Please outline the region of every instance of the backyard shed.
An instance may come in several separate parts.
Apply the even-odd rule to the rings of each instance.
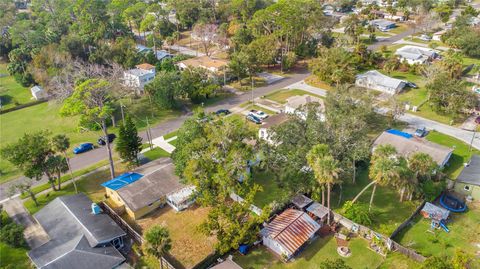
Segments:
[[[450,212],[448,210],[441,207],[435,205],[431,203],[427,202],[422,209],[420,213],[421,213],[424,218],[426,218],[438,220],[446,220],[448,217]]]
[[[261,232],[263,244],[277,254],[288,260],[298,253],[301,247],[307,242],[312,239],[321,226],[317,223],[306,213],[295,209],[287,209],[279,215],[275,217],[272,221],[263,228]]]
[[[470,160],[465,166],[457,178],[455,182],[455,188],[454,186],[455,191],[462,194],[466,196],[470,196],[476,200],[480,200],[480,155],[473,155]]]
[[[38,85],[34,86],[30,89],[31,91],[32,96],[35,100],[39,100],[46,99],[48,96],[47,92],[46,92],[41,86]]]
[[[329,212],[328,208],[317,202],[314,202],[306,209],[307,213],[315,220],[320,223],[324,223],[327,219],[328,213]]]
[[[302,210],[313,202],[314,201],[302,194],[299,194],[292,198],[292,202],[298,209]]]

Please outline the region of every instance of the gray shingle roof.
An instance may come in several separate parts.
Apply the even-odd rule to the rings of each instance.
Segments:
[[[155,202],[161,198],[174,191],[176,191],[185,187],[179,180],[179,178],[175,175],[173,163],[169,160],[168,162],[156,170],[146,175],[133,183],[126,186],[118,190],[117,192],[123,200],[126,205],[133,211],[137,210]]]
[[[465,167],[457,178],[457,181],[460,182],[467,183],[475,185],[480,186],[480,155],[473,155],[468,165],[468,166]]]
[[[365,73],[356,76],[357,81],[358,80],[366,80],[371,84],[377,86],[395,89],[406,83],[402,80],[396,79],[385,75],[375,70],[372,70]]]
[[[417,60],[417,59],[434,57],[437,55],[436,51],[428,48],[424,48],[416,46],[405,46],[403,47],[398,49],[395,53],[395,54],[407,59]]]
[[[82,193],[75,195],[58,197],[34,215],[35,218],[43,228],[50,238],[48,242],[32,250],[28,254],[38,268],[68,268],[62,265],[69,264],[68,269],[85,268],[110,268],[121,263],[126,259],[112,246],[94,248],[102,244],[108,243],[113,239],[126,235],[125,233],[108,215],[104,214],[92,215],[91,208],[92,201]],[[93,266],[85,267],[85,262],[93,262]],[[96,259],[97,255],[102,255],[102,259]],[[78,263],[80,258],[82,262]],[[86,258],[88,261],[82,261]]]

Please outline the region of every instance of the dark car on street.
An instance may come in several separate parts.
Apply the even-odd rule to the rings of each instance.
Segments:
[[[215,114],[218,115],[227,115],[231,113],[228,109],[220,109],[216,111]]]
[[[427,133],[427,131],[425,127],[421,128],[416,129],[415,133],[414,134],[415,136],[420,137],[424,137]]]
[[[103,137],[100,137],[97,141],[98,144],[102,146],[105,145],[106,145],[106,138],[105,136],[101,136]],[[116,135],[114,134],[109,134],[106,136],[108,137],[108,141],[109,143],[113,142],[116,137]]]
[[[94,145],[91,143],[83,143],[73,149],[73,153],[76,154],[78,154],[86,152],[91,150],[94,149]]]

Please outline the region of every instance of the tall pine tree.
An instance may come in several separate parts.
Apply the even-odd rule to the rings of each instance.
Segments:
[[[130,165],[138,165],[138,154],[141,150],[141,142],[142,138],[138,136],[138,132],[135,125],[128,115],[125,119],[125,124],[121,124],[119,130],[119,136],[116,145],[116,149],[120,156],[122,160]]]

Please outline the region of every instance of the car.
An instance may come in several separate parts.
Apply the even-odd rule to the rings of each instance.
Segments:
[[[475,123],[480,124],[480,116],[479,116],[475,119]]]
[[[427,131],[425,127],[421,128],[416,129],[415,133],[414,134],[415,136],[420,137],[424,137],[427,133]]]
[[[419,87],[414,83],[412,82],[408,82],[406,83],[408,87],[416,89],[417,88]]]
[[[103,137],[100,137],[97,141],[98,144],[104,146],[102,145],[106,145],[106,141],[105,136],[101,136]],[[114,134],[108,134],[107,137],[108,137],[108,141],[109,143],[113,142],[116,137],[116,135]]]
[[[78,154],[86,152],[91,150],[94,149],[94,145],[91,143],[83,143],[73,149],[73,153],[76,154]]]
[[[262,123],[261,119],[260,119],[255,116],[251,114],[250,114],[246,116],[246,119],[256,124],[260,124]]]
[[[228,109],[220,109],[216,111],[215,113],[216,115],[220,115],[224,114],[222,115],[227,115],[231,113]]]
[[[422,34],[419,38],[424,41],[431,41],[432,38],[429,36],[425,34]]]
[[[249,115],[252,115],[261,120],[266,119],[268,116],[269,115],[264,112],[259,110],[250,110]]]

